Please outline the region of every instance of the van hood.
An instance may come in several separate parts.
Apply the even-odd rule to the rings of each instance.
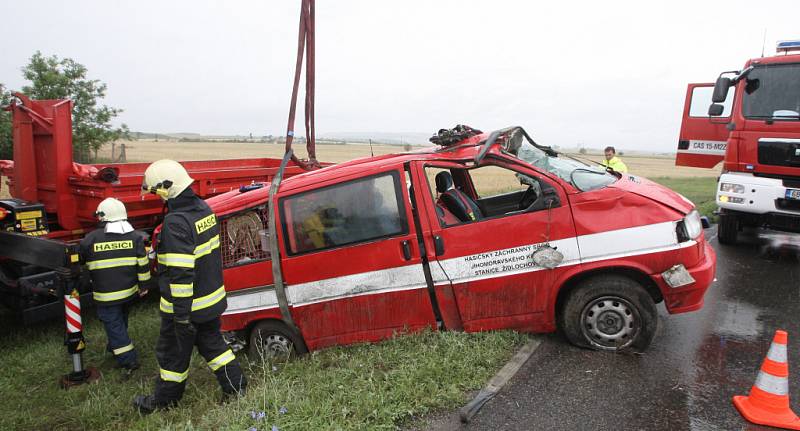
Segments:
[[[645,197],[669,207],[685,215],[694,209],[695,205],[689,200],[680,194],[666,187],[640,176],[634,175],[622,174],[622,177],[614,183],[609,185],[608,187],[620,189],[629,192]]]

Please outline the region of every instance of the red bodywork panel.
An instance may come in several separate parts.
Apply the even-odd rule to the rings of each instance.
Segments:
[[[689,84],[687,88],[679,139],[678,149],[676,159],[676,165],[706,168],[712,168],[724,159],[726,144],[729,133],[725,126],[727,121],[723,118],[709,118],[706,112],[702,112],[702,116],[690,116],[693,95],[699,98],[708,94],[714,87],[714,83],[701,83],[699,84]],[[709,104],[695,101],[695,104],[707,111],[710,101],[709,95]]]
[[[286,179],[279,189],[274,217],[278,217],[278,239],[289,310],[306,344],[311,350],[333,345],[380,340],[397,333],[437,327],[438,317],[446,328],[471,331],[511,328],[530,332],[547,332],[555,330],[556,302],[561,289],[588,272],[627,269],[650,279],[672,314],[702,307],[703,296],[714,277],[715,255],[702,236],[678,243],[676,225],[694,206],[680,195],[644,178],[625,175],[607,187],[583,193],[549,172],[538,169],[493,147],[480,166],[491,165],[533,178],[553,188],[559,204],[549,210],[491,215],[479,221],[448,225],[437,211],[437,197],[430,187],[425,168],[450,169],[457,184],[470,198],[479,200],[471,183],[465,183],[486,133],[451,148],[359,159]],[[293,200],[315,203],[314,191],[388,175],[397,178],[396,196],[407,227],[403,232],[373,240],[292,255],[289,251],[300,240],[290,233],[297,222],[284,204]],[[268,259],[236,266],[228,263],[224,273],[229,307],[223,317],[223,330],[246,331],[262,319],[282,320],[272,283],[271,263]],[[223,221],[222,236],[227,234],[225,219],[264,210],[268,199],[268,187],[244,193],[233,191],[207,201]],[[680,262],[698,281],[677,289],[669,288],[659,274]],[[532,263],[532,253],[547,244],[565,255],[561,265],[547,270]]]
[[[743,114],[743,95],[745,91],[746,80],[742,79],[729,94],[734,94],[730,117],[689,117],[693,89],[699,87],[714,87],[712,83],[689,84],[685,101],[681,127],[676,165],[712,168],[719,162],[724,161],[723,167],[724,171],[763,174],[769,176],[800,176],[800,169],[789,166],[778,166],[758,163],[758,140],[764,138],[780,138],[788,140],[800,139],[800,121],[769,121],[765,119],[747,119]],[[753,65],[800,63],[800,55],[780,55],[776,56],[752,59],[746,62],[742,71]]]
[[[758,156],[758,140],[764,138],[800,139],[800,121],[777,121],[771,122],[761,119],[748,119],[743,116],[742,97],[737,97],[734,103],[732,120],[736,125],[735,131],[731,132],[729,139],[729,143],[723,167],[726,171],[735,172],[749,172],[775,176],[782,176],[795,177],[800,176],[800,168],[785,166],[777,166],[759,163]],[[753,65],[779,64],[786,63],[800,63],[800,55],[780,55],[766,58],[753,59],[744,64],[745,69]],[[736,94],[743,94],[746,83],[743,79],[737,85]]]

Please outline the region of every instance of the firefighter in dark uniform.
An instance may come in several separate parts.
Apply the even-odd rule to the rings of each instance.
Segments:
[[[219,228],[215,215],[204,201],[195,195],[190,186],[193,181],[180,163],[170,160],[160,160],[150,165],[145,172],[143,190],[157,195],[165,200],[169,211],[165,217],[156,247],[158,266],[158,282],[161,295],[160,308],[162,319],[156,354],[160,370],[154,394],[134,398],[134,408],[145,414],[175,406],[182,397],[188,375],[193,346],[196,346],[221,386],[224,400],[244,393],[247,382],[236,358],[223,339],[220,330],[220,317],[227,305],[222,275]]]
[[[126,209],[122,202],[113,198],[107,198],[100,203],[95,214],[100,222],[100,228],[89,233],[80,243],[80,255],[87,268],[92,287],[98,318],[103,322],[108,341],[107,349],[114,354],[119,366],[129,372],[139,368],[136,351],[128,333],[128,322],[129,306],[136,297],[146,294],[150,286],[151,277],[143,233],[137,231],[128,223]]]

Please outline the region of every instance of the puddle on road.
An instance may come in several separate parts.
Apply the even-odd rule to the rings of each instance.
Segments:
[[[737,339],[754,340],[763,333],[763,324],[760,320],[759,316],[760,310],[757,308],[745,302],[738,302],[723,301],[718,305],[721,312],[720,320],[718,320],[714,331],[721,339],[726,339],[730,338]]]
[[[758,239],[761,244],[761,255],[769,259],[774,259],[781,260],[785,259],[797,262],[800,261],[800,234],[785,233],[779,232],[766,231],[758,234]]]
[[[794,316],[800,313],[798,281],[800,273],[800,234],[761,230],[747,230],[740,235],[740,244],[733,246],[714,245],[718,253],[717,284],[707,293],[706,312],[699,314],[694,327],[703,334],[701,343],[696,344],[684,390],[687,416],[689,430],[749,429],[750,425],[739,416],[731,402],[732,395],[746,395],[753,383],[776,329],[788,329],[794,338],[800,339],[800,329]]]

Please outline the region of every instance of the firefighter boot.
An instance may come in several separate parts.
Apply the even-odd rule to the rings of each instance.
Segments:
[[[137,395],[132,402],[135,410],[144,415],[148,415],[158,410],[167,410],[174,407],[178,402],[160,403],[156,402],[155,395]]]
[[[242,397],[246,394],[247,380],[239,367],[238,363],[232,363],[219,370],[215,373],[222,389],[222,394],[221,403],[224,404],[235,400]]]
[[[121,377],[123,381],[127,381],[133,376],[134,372],[140,368],[140,363],[139,365],[138,361],[128,365],[120,366],[118,367],[122,370]]]
[[[130,364],[125,364],[125,365],[117,363],[113,366],[116,369],[120,369],[124,371],[130,372],[135,371],[139,369],[141,365],[137,360]]]
[[[228,392],[222,391],[221,404],[226,404],[230,402],[234,401],[242,397],[246,394],[246,389],[242,389],[241,391]]]
[[[241,375],[242,382],[238,390],[232,389],[223,389],[222,394],[221,403],[224,404],[235,400],[244,397],[246,393],[247,382],[243,375]]]

